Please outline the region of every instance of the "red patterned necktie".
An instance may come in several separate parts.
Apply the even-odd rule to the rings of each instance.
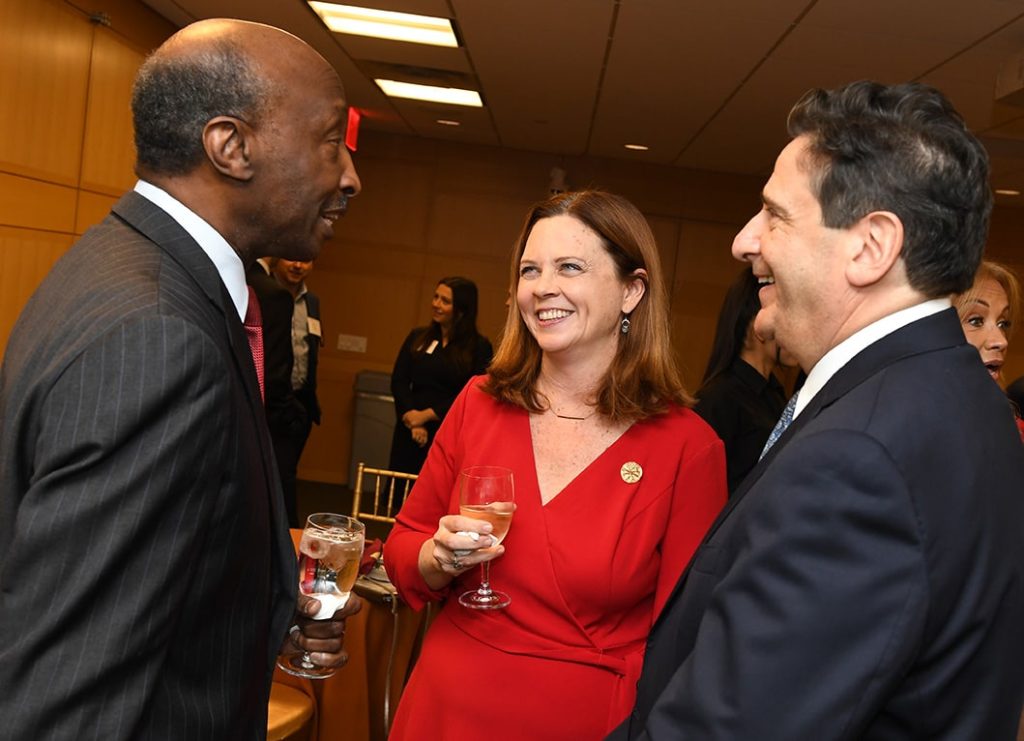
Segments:
[[[255,292],[251,286],[247,286],[249,298],[244,323],[246,333],[255,367],[261,398],[264,398],[264,350],[261,312]]]

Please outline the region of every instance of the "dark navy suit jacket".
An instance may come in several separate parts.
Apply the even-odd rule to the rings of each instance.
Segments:
[[[651,632],[634,714],[609,738],[789,741],[808,739],[1014,739],[1024,690],[1024,450],[1004,398],[964,339],[955,311],[948,310],[910,324],[861,351],[824,386],[732,498],[694,558]]]

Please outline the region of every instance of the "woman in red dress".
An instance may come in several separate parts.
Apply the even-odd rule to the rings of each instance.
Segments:
[[[984,260],[980,265],[971,288],[955,298],[955,304],[968,342],[978,349],[982,362],[995,382],[1002,384],[1002,371],[1009,340],[1020,309],[1021,291],[1018,279],[1007,267],[995,262]],[[1021,418],[1021,410],[1013,408],[1017,424],[1024,442],[1024,422]]]
[[[384,548],[387,571],[405,601],[418,609],[430,601],[444,601],[400,702],[391,739],[587,740],[603,738],[631,710],[649,628],[726,498],[723,444],[693,411],[674,364],[669,340],[667,302],[654,237],[640,212],[626,200],[597,190],[558,194],[530,210],[512,262],[512,303],[499,349],[488,375],[472,380],[456,400],[439,431],[417,482]],[[492,545],[487,523],[458,516],[460,470],[473,465],[503,466],[513,471],[517,509],[502,545]],[[482,562],[491,561],[491,585],[511,596],[511,605],[501,610],[472,610],[459,605],[458,594],[478,587]]]

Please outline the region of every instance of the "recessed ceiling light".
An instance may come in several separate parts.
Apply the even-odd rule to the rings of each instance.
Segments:
[[[1014,189],[997,189],[993,192],[1000,195],[1013,196],[1021,196],[1021,191]]]
[[[339,33],[447,47],[459,47],[450,19],[444,18],[395,12],[309,0],[308,4],[318,15],[330,30]]]
[[[449,119],[437,119],[435,123],[446,126],[457,127],[461,125],[461,122]]]
[[[623,146],[627,149],[637,151],[648,151],[649,147],[645,145],[639,144],[626,144]]]
[[[375,79],[376,83],[386,95],[393,97],[473,107],[482,107],[483,103],[477,91],[455,88],[447,88],[382,79]]]

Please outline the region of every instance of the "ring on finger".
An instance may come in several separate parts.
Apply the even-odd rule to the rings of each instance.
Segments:
[[[454,569],[459,570],[463,569],[463,565],[460,559],[456,557],[452,562],[451,565]]]

